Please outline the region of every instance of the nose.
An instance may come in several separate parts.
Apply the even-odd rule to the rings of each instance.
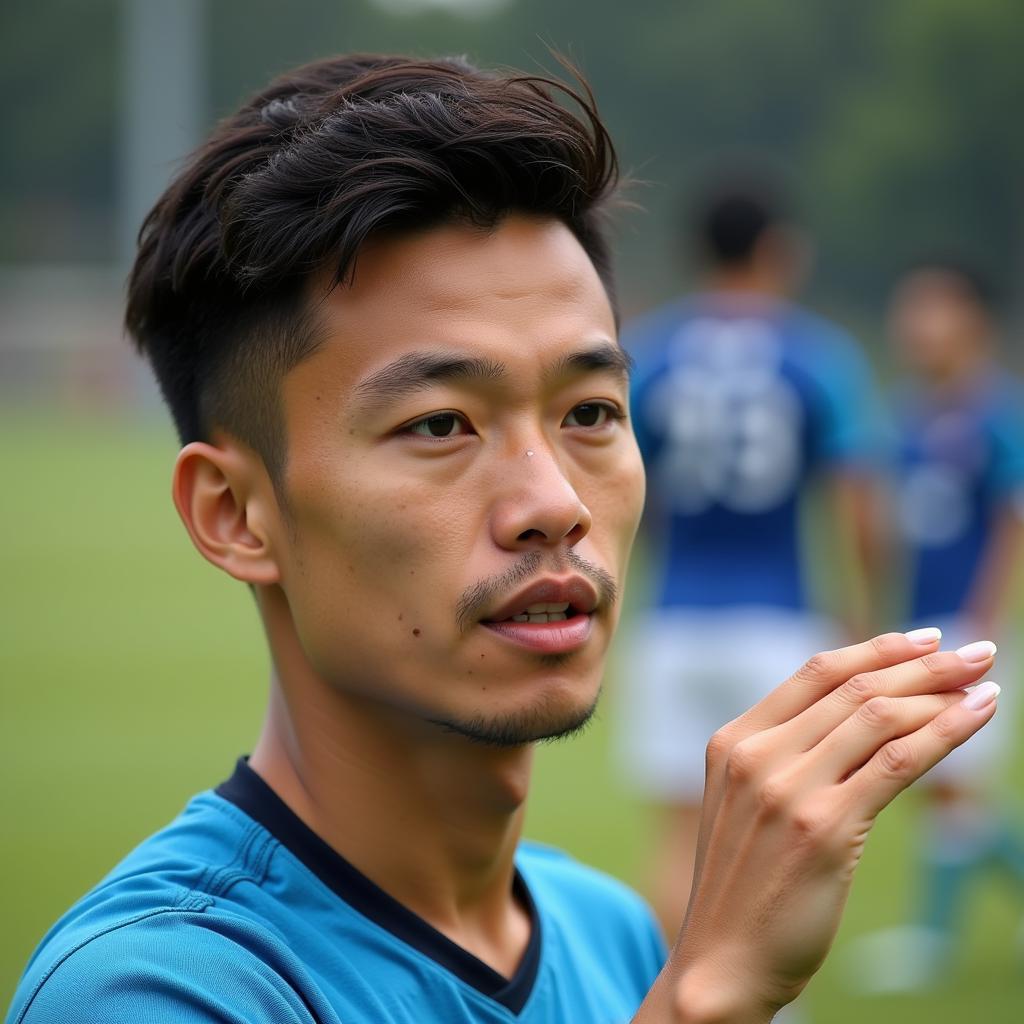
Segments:
[[[591,514],[552,452],[541,444],[511,458],[515,466],[505,465],[498,498],[492,513],[492,528],[495,541],[503,548],[520,551],[536,548],[573,547],[589,532],[592,524]]]

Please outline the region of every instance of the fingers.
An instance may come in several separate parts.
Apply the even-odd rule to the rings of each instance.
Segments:
[[[910,634],[888,633],[856,645],[818,654],[808,660],[794,675],[738,720],[751,730],[763,730],[789,721],[852,677],[908,662],[938,650],[941,634],[938,630],[917,630]]]
[[[867,762],[885,742],[912,733],[925,726],[946,709],[959,703],[965,697],[962,689],[947,693],[902,697],[874,696],[844,720],[806,755],[806,782],[816,786],[841,782]]]
[[[875,671],[855,674],[811,707],[777,730],[780,740],[791,749],[809,750],[876,697],[897,698],[954,691],[975,683],[993,667],[996,645],[981,641],[957,652],[936,652],[914,660]],[[976,660],[965,660],[965,655]]]
[[[983,683],[963,699],[947,708],[922,727],[911,733],[883,744],[864,766],[842,784],[858,813],[872,820],[892,799],[985,725],[995,715],[998,687],[991,683]],[[977,705],[988,697],[988,702],[979,707],[970,705]]]

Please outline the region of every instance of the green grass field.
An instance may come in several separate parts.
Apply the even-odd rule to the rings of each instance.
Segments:
[[[0,464],[6,484],[0,515],[3,536],[0,644],[0,770],[3,927],[0,931],[0,1006],[6,1007],[23,964],[51,921],[134,844],[172,817],[192,793],[216,783],[228,773],[237,754],[249,749],[260,722],[268,665],[254,609],[246,590],[213,572],[192,550],[170,504],[168,484],[175,448],[168,428],[128,419],[98,420],[10,411],[0,416]],[[1024,974],[1016,937],[1024,899],[997,878],[978,887],[970,912],[961,961],[941,990],[925,997],[861,998],[845,990],[840,962],[843,945],[855,934],[901,920],[915,887],[908,852],[913,820],[912,795],[884,816],[872,838],[834,955],[810,988],[807,1008],[813,1024],[907,1024],[960,1024],[973,1018],[999,1024],[1024,1020]],[[601,716],[584,738],[542,749],[526,831],[638,885],[651,832],[648,817],[619,787],[607,755],[608,721]],[[1024,775],[1019,755],[1007,769],[1007,789],[1018,789]]]

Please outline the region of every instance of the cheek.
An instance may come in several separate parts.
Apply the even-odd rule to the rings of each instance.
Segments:
[[[437,638],[442,617],[451,618],[467,563],[472,527],[465,503],[454,499],[444,488],[408,482],[377,464],[364,464],[356,471],[337,473],[334,480],[297,495],[293,570],[284,583],[304,646],[357,649],[398,640]]]
[[[600,495],[597,507],[592,509],[596,527],[612,536],[623,560],[627,558],[641,518],[645,497],[645,474],[639,451],[634,444],[628,454],[622,458],[616,467],[602,476],[595,491]]]

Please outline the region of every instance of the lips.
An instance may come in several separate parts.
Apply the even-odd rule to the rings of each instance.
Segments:
[[[561,621],[551,616],[563,615],[568,619],[580,614],[589,616],[597,607],[599,602],[598,595],[592,584],[581,575],[564,580],[548,579],[538,581],[514,595],[484,618],[483,622],[489,625],[513,621],[523,622],[522,616],[527,616],[526,622]],[[544,621],[538,617],[543,614]]]
[[[520,591],[481,621],[481,625],[504,642],[534,654],[565,655],[583,648],[591,637],[594,622],[593,613],[598,608],[599,598],[594,586],[582,576],[564,580],[541,580]]]

